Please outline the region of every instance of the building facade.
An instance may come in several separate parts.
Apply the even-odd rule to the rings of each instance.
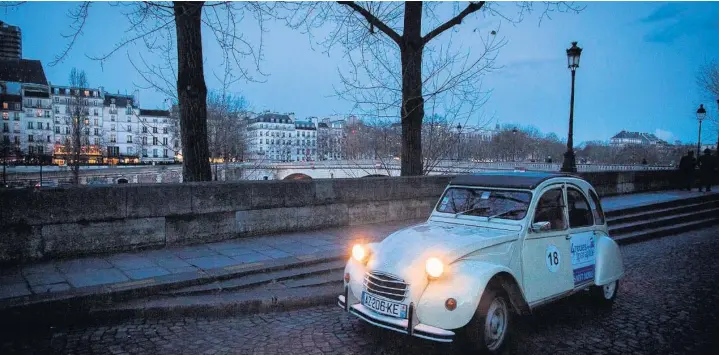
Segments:
[[[104,154],[108,163],[112,164],[123,163],[135,163],[139,162],[137,146],[137,139],[139,131],[139,109],[136,104],[134,96],[130,95],[114,94],[104,93],[103,102],[103,113],[104,121],[102,126],[105,134]]]
[[[53,121],[53,164],[64,165],[73,159],[75,150],[73,142],[77,136],[80,141],[80,150],[79,155],[81,163],[94,164],[103,162],[103,146],[104,140],[103,117],[103,101],[101,88],[76,88],[65,86],[51,85],[50,91],[51,97]]]
[[[0,22],[0,60],[7,59],[17,60],[22,59],[22,39],[20,27],[10,25],[1,21]]]
[[[160,163],[173,163],[176,159],[177,151],[179,151],[179,143],[177,137],[173,133],[174,126],[170,116],[170,112],[165,110],[139,109],[138,132],[135,140],[136,144],[135,151],[139,154],[141,162]]]

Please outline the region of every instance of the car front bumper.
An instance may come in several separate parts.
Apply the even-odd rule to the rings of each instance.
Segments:
[[[347,305],[345,299],[345,295],[338,295],[338,305],[344,310],[373,325],[398,332],[433,341],[447,343],[453,342],[455,335],[453,331],[443,329],[419,323],[412,327],[410,319],[402,319],[386,316],[375,312],[361,304]],[[410,317],[414,316],[414,311],[412,305],[410,307]]]

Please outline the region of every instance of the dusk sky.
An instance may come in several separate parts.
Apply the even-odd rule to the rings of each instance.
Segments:
[[[465,21],[454,34],[464,46],[473,46],[472,31],[476,28],[487,30],[495,27],[508,42],[500,51],[497,64],[502,67],[486,76],[482,87],[493,90],[491,97],[480,113],[500,124],[534,125],[545,133],[553,132],[565,139],[569,112],[570,73],[566,66],[565,49],[575,40],[584,49],[577,74],[575,105],[575,143],[590,140],[606,140],[621,130],[650,132],[670,141],[696,142],[697,128],[695,112],[700,103],[704,104],[711,118],[718,117],[716,98],[707,97],[696,84],[696,74],[702,63],[719,59],[719,3],[715,2],[631,2],[588,2],[584,11],[579,14],[555,14],[539,23],[537,13],[515,26],[479,15]],[[131,56],[142,49],[142,45],[126,47],[101,65],[85,56],[107,53],[124,35],[129,25],[118,8],[99,3],[93,4],[85,31],[67,60],[53,68],[49,64],[66,43],[60,34],[68,32],[70,21],[65,14],[76,2],[33,2],[0,13],[0,20],[22,28],[23,58],[42,60],[48,78],[52,83],[66,85],[71,67],[84,68],[92,86],[102,86],[109,92],[130,92],[145,84],[127,60],[128,50]],[[295,113],[297,118],[349,113],[353,105],[333,96],[339,83],[338,68],[344,62],[341,49],[326,53],[307,36],[278,22],[269,22],[264,37],[264,59],[261,64],[262,71],[268,74],[262,83],[237,82],[232,90],[245,96],[253,109]],[[211,72],[216,71],[220,51],[212,38],[205,33],[206,80],[211,90],[219,85]],[[139,99],[144,108],[163,107],[163,96],[151,90],[140,90]],[[256,23],[248,18],[241,29],[252,38],[259,38]],[[708,125],[703,137],[716,141],[716,128]]]

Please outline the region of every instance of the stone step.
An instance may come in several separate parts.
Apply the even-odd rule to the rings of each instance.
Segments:
[[[698,203],[710,201],[719,201],[719,193],[709,193],[709,194],[698,196],[673,200],[664,202],[647,204],[643,205],[618,209],[614,210],[610,210],[605,212],[606,217],[610,220],[617,217],[639,213],[654,210],[658,210]]]
[[[643,230],[652,229],[668,226],[699,220],[710,218],[719,218],[719,207],[713,207],[695,211],[669,215],[656,218],[648,218],[644,220],[628,222],[611,226],[609,230],[611,236],[615,237]]]
[[[698,220],[650,229],[642,230],[615,237],[613,238],[619,245],[644,241],[649,239],[662,237],[666,236],[709,227],[719,224],[719,218],[715,217]]]
[[[707,201],[672,207],[659,209],[652,209],[611,218],[607,221],[610,228],[619,225],[631,222],[648,220],[650,219],[698,211],[710,208],[719,207],[719,200],[714,200],[710,201]]]
[[[114,320],[142,317],[147,318],[163,318],[193,316],[219,317],[262,312],[294,309],[311,306],[328,304],[336,301],[338,295],[342,293],[342,276],[335,272],[305,278],[302,285],[296,284],[292,286],[280,287],[274,284],[257,286],[230,292],[225,292],[217,294],[208,294],[158,298],[149,300],[141,299],[100,307],[92,308],[89,312],[90,317],[95,319]]]
[[[347,260],[341,259],[307,266],[247,275],[242,275],[235,278],[171,290],[160,293],[161,295],[176,296],[184,296],[232,291],[264,284],[269,284],[294,278],[311,276],[317,274],[322,274],[338,270],[343,271]],[[342,276],[338,278],[341,280]]]

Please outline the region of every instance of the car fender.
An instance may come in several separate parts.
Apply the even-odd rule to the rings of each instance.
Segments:
[[[449,266],[446,274],[438,279],[430,281],[422,295],[416,309],[416,313],[419,321],[424,324],[445,329],[456,329],[465,326],[473,317],[486,287],[492,278],[498,275],[509,275],[516,286],[517,277],[510,269],[505,266],[484,261],[461,260]],[[456,299],[457,305],[453,311],[446,310],[445,303],[449,297]]]
[[[613,239],[603,232],[599,232],[596,239],[597,250],[595,280],[595,284],[601,286],[621,278],[624,274],[624,269],[622,256],[618,245]]]

